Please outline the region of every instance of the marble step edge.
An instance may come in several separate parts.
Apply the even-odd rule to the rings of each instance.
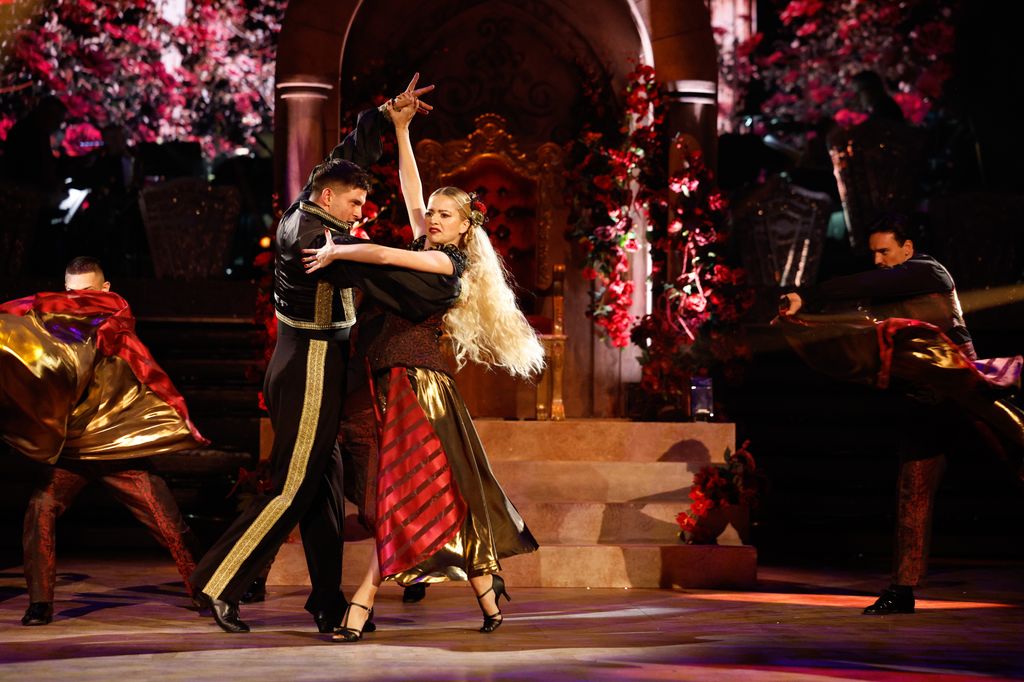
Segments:
[[[642,503],[632,502],[538,502],[519,500],[517,509],[531,531],[541,544],[598,544],[675,543],[679,532],[676,516],[689,508],[689,500]],[[346,504],[346,535],[353,538],[364,538],[368,532],[357,522],[358,515],[354,507]],[[747,527],[733,529],[738,534],[745,534]],[[736,522],[747,526],[749,522],[744,518]]]
[[[566,544],[583,543],[606,544],[658,542],[675,542],[680,528],[675,521],[677,514],[689,508],[689,500],[644,503],[628,502],[552,502],[522,501],[517,505],[518,509],[531,531],[541,544]]]
[[[532,502],[594,502],[627,503],[682,501],[686,499],[697,467],[679,462],[574,462],[567,461],[496,461],[491,463],[496,478],[513,503]]]
[[[495,462],[509,461],[522,462],[536,461],[646,463],[684,463],[698,467],[710,463],[723,463],[726,450],[735,449],[735,425],[731,423],[661,423],[606,419],[576,419],[561,421],[545,421],[477,419],[474,423],[490,461]],[[264,438],[272,440],[273,432],[268,419],[263,418],[260,428]]]
[[[513,421],[493,419],[477,419],[474,423],[491,460],[496,461],[546,460],[664,462],[723,462],[726,449],[733,450],[735,446],[735,425],[731,423],[699,422],[665,423],[607,419],[571,419],[563,421]]]

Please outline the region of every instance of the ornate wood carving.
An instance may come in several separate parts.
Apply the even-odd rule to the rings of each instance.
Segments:
[[[752,284],[764,287],[797,287],[812,284],[816,281],[829,217],[830,197],[798,187],[776,175],[751,196],[741,202],[734,208],[733,219],[740,237],[741,254]]]
[[[475,129],[467,138],[441,143],[427,138],[416,145],[416,155],[425,188],[435,188],[450,184],[450,178],[471,171],[474,164],[483,159],[497,159],[518,175],[535,183],[537,190],[536,258],[537,262],[535,288],[544,289],[550,288],[552,267],[549,246],[556,207],[562,203],[562,148],[553,143],[544,143],[531,155],[522,152],[512,135],[508,132],[506,119],[496,114],[488,113],[475,118]]]

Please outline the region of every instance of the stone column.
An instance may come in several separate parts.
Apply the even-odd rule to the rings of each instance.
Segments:
[[[335,85],[315,77],[296,76],[285,82],[276,85],[278,103],[277,114],[279,120],[275,128],[275,142],[280,182],[279,191],[283,193],[278,199],[282,208],[293,201],[304,185],[312,168],[321,161],[329,150],[326,138],[326,127],[327,104]]]
[[[706,163],[712,168],[716,168],[717,146],[717,86],[716,81],[687,79],[664,82],[667,99],[668,110],[666,119],[671,136],[681,135],[692,146],[696,145],[704,154]],[[680,153],[674,149],[670,152],[670,172],[678,168]]]
[[[703,0],[651,0],[650,15],[652,47],[657,75],[668,96],[666,118],[667,132],[670,139],[683,138],[690,147],[702,150],[708,167],[714,169],[717,161],[717,50],[712,30],[710,13]],[[672,147],[669,156],[669,174],[674,173],[681,165],[682,152]],[[670,278],[678,274],[680,264],[670,260],[664,276]]]
[[[710,13],[703,0],[651,0],[650,11],[652,46],[657,74],[669,94],[667,118],[669,135],[684,133],[693,137],[700,146],[710,167],[715,165],[717,130],[716,120],[717,74],[717,52],[710,21]],[[670,158],[670,172],[675,170],[677,161]]]

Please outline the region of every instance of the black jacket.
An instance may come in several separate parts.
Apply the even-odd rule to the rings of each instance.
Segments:
[[[867,307],[873,316],[880,319],[896,317],[921,320],[936,325],[956,344],[962,345],[972,341],[964,322],[962,311],[953,280],[946,268],[932,257],[924,254],[916,254],[902,264],[891,268],[880,268],[826,281],[808,293],[806,303],[809,313],[837,303],[860,303]]]
[[[356,322],[351,284],[340,268],[331,267],[310,275],[305,272],[302,249],[323,246],[325,228],[339,236],[348,234],[350,225],[336,219],[310,200],[312,188],[312,174],[296,201],[286,210],[277,228],[277,250],[275,263],[274,302],[278,320],[294,328],[316,330],[340,330],[349,328]],[[331,153],[327,159],[345,159],[365,168],[379,159],[382,152],[381,136],[385,122],[384,114],[374,108],[360,113],[356,127]]]
[[[352,287],[358,288],[387,309],[417,323],[452,306],[459,295],[458,277],[345,261],[338,261],[312,274],[307,274],[303,265],[303,248],[320,248],[325,242],[325,228],[331,232],[336,243],[353,243],[361,241],[349,235],[350,225],[336,219],[311,200],[311,177],[297,199],[284,214],[277,228],[277,251],[275,263],[274,300],[278,320],[294,328],[319,331],[336,330],[343,335],[356,321]],[[356,128],[332,152],[328,159],[342,158],[365,167],[377,160],[382,153],[381,134],[386,119],[379,110],[367,110],[359,115]]]

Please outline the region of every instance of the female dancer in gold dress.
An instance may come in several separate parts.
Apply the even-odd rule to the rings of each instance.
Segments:
[[[499,572],[499,559],[537,549],[537,543],[495,479],[471,419],[441,353],[441,333],[449,334],[458,366],[469,360],[500,367],[524,378],[536,373],[543,367],[543,347],[518,307],[503,267],[483,227],[485,206],[460,189],[448,186],[434,191],[425,205],[408,129],[416,107],[391,113],[398,139],[400,180],[415,238],[408,251],[365,243],[334,244],[329,236],[324,248],[307,250],[307,270],[312,272],[339,260],[394,266],[437,275],[437,289],[449,290],[454,303],[448,310],[423,319],[413,307],[399,315],[389,311],[381,333],[371,344],[369,355],[381,425],[375,517],[376,553],[333,640],[358,641],[372,616],[372,605],[383,576],[402,585],[458,579],[471,582],[485,619],[481,632],[490,633],[503,623],[498,598],[509,596]]]

